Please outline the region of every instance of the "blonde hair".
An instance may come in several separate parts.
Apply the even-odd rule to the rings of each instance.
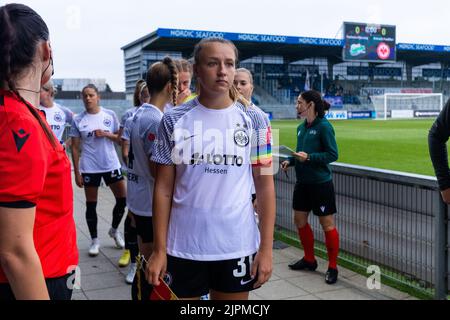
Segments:
[[[212,38],[205,38],[200,41],[194,48],[193,56],[196,65],[200,63],[200,53],[206,44],[213,43],[220,43],[228,45],[232,48],[235,54],[235,63],[238,64],[238,51],[234,43],[226,39],[220,38],[210,37]],[[247,107],[251,105],[249,101],[242,96],[234,85],[233,83],[230,88],[229,95],[231,99],[235,102],[239,102]],[[200,87],[197,92],[200,94]]]
[[[133,97],[134,106],[138,108],[141,104],[141,95],[143,91],[143,90],[147,88],[147,84],[145,80],[141,79],[142,80],[138,80],[135,86],[135,89]]]
[[[252,74],[248,69],[244,68],[240,68],[236,70],[236,73],[242,72],[247,74],[249,77],[250,82],[253,86],[253,78]]]
[[[187,72],[191,74],[192,77],[193,72],[193,68],[191,63],[188,60],[184,59],[176,59],[178,60],[174,60],[175,65],[178,71],[178,73],[185,72]]]

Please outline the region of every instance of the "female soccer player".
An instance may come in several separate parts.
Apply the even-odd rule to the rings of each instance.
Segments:
[[[201,41],[194,49],[194,74],[201,92],[197,98],[165,114],[158,132],[158,138],[152,159],[157,164],[154,197],[153,223],[154,229],[154,249],[147,268],[147,279],[154,285],[160,285],[160,278],[164,277],[176,295],[184,299],[198,299],[209,292],[211,299],[248,299],[249,291],[259,287],[270,278],[272,270],[272,248],[275,214],[275,198],[272,171],[264,167],[271,167],[270,124],[260,111],[243,105],[238,101],[239,94],[233,84],[236,68],[237,50],[233,43],[224,39],[208,38]],[[253,180],[260,200],[259,206],[260,224],[258,228],[250,196]]]
[[[175,104],[177,93],[177,69],[172,59],[166,57],[163,61],[153,64],[148,71],[146,80],[149,86],[151,95],[150,104],[144,104],[127,123],[125,130],[129,134],[130,146],[127,186],[128,191],[127,206],[134,219],[138,236],[139,252],[144,259],[148,260],[152,252],[153,239],[152,202],[155,171],[151,172],[150,160],[155,142],[158,136],[158,130],[163,114],[164,107],[169,101]],[[133,299],[141,300],[150,297],[151,288],[146,281],[144,272],[140,269],[133,284]]]
[[[112,225],[108,234],[114,239],[117,248],[124,248],[124,240],[118,228],[124,213],[126,204],[126,185],[121,170],[121,165],[113,143],[118,142],[119,120],[113,111],[103,108],[99,105],[100,97],[97,88],[92,84],[88,84],[82,91],[83,100],[85,107],[85,111],[74,117],[70,134],[72,138],[72,154],[76,184],[80,188],[84,187],[86,198],[86,218],[92,241],[88,255],[95,256],[99,254],[100,244],[97,235],[97,214],[96,210],[98,191],[102,178],[112,191],[116,199],[116,204],[113,210]]]
[[[137,235],[136,234],[135,223],[132,218],[132,216],[129,212],[126,217],[124,225],[125,249],[118,263],[120,267],[124,267],[130,264],[129,270],[125,277],[125,281],[130,285],[133,281],[136,269],[136,257],[138,253]],[[127,110],[121,119],[120,129],[118,134],[121,139],[121,145],[122,159],[125,165],[128,166],[129,144],[129,135],[124,133],[127,120],[131,119],[140,107],[149,102],[150,96],[146,82],[142,79],[136,82],[133,100],[134,102],[134,107]]]
[[[318,217],[324,231],[329,260],[329,265],[325,278],[326,283],[333,284],[337,281],[338,274],[337,265],[339,246],[339,235],[336,229],[333,216],[336,212],[335,194],[331,171],[329,164],[338,159],[338,151],[333,127],[325,117],[325,113],[330,107],[329,103],[323,100],[319,92],[311,90],[304,92],[298,97],[297,106],[298,115],[305,120],[297,129],[297,151],[290,160],[282,162],[282,169],[286,171],[289,166],[295,166],[297,178],[293,196],[294,221],[298,229],[298,233],[306,255],[298,261],[289,265],[290,269],[299,270],[305,269],[313,271],[318,267],[314,254],[314,237],[313,232],[308,222],[308,216],[311,210]]]

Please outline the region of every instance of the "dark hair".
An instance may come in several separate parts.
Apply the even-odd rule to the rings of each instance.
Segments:
[[[39,14],[30,8],[22,4],[8,4],[0,7],[0,88],[4,89],[8,88],[24,103],[32,114],[37,120],[43,129],[45,134],[54,148],[57,144],[53,134],[36,109],[23,99],[16,88],[15,78],[25,70],[31,66],[36,53],[37,47],[40,42],[49,40],[49,31],[47,26]]]
[[[161,62],[157,62],[152,65],[149,69],[147,73],[146,80],[149,90],[150,95],[153,95],[162,91],[169,82],[172,86],[172,104],[176,105],[177,98],[178,92],[178,73],[177,68],[173,60],[169,57],[165,57]]]
[[[235,54],[235,66],[237,66],[238,62],[239,53],[236,47],[232,41],[221,38],[211,37],[209,38],[205,38],[195,45],[193,55],[195,64],[200,64],[200,53],[203,48],[206,44],[213,43],[219,43],[226,44],[232,47]],[[238,101],[247,106],[250,104],[239,92],[233,83],[230,89],[230,94],[229,92],[230,97],[234,102]]]
[[[143,90],[147,88],[147,84],[146,84],[145,80],[141,79],[136,82],[135,89],[133,97],[134,106],[137,107],[141,106],[141,103],[140,98],[143,91]]]
[[[87,85],[82,89],[81,93],[82,92],[83,94],[85,90],[88,89],[92,89],[98,94],[99,94],[99,90],[98,89],[94,84],[91,83]]]
[[[322,98],[321,94],[317,91],[313,90],[309,90],[302,93],[301,92],[301,96],[307,103],[314,102],[315,107],[315,111],[318,115],[318,117],[323,118],[324,118],[325,114],[330,108],[330,104]]]

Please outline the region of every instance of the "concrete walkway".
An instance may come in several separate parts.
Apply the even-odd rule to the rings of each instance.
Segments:
[[[383,285],[380,290],[369,290],[366,285],[367,278],[343,268],[339,268],[339,281],[334,285],[327,285],[324,281],[324,276],[328,263],[322,259],[318,258],[319,267],[316,272],[298,271],[293,271],[288,268],[288,263],[303,256],[302,250],[289,246],[283,249],[274,249],[274,268],[271,280],[258,290],[251,292],[250,299],[255,300],[402,300],[416,299],[407,294]],[[100,254],[96,257],[89,257],[88,250],[91,241],[85,219],[85,200],[84,191],[74,184],[74,211],[77,230],[81,275],[81,290],[74,290],[73,300],[131,300],[131,286],[126,284],[124,278],[128,268],[119,268],[117,262],[123,251],[114,247],[114,241],[107,235],[112,218],[112,211],[115,201],[111,191],[105,187],[99,188],[99,199],[97,208],[98,214],[98,233],[101,245]],[[123,232],[123,220],[119,229]]]

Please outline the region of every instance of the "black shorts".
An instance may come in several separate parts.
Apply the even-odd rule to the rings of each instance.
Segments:
[[[146,217],[137,215],[133,213],[133,217],[135,221],[137,235],[141,237],[143,243],[153,243],[153,226],[152,217]]]
[[[131,292],[132,300],[137,301],[146,301],[150,300],[151,292],[152,294],[153,286],[146,281],[145,273],[146,263],[139,254],[136,258],[137,267],[136,274],[133,281]]]
[[[326,216],[334,214],[337,212],[336,206],[334,186],[332,181],[320,184],[303,184],[297,183],[295,186],[293,196],[293,210],[297,211],[308,212],[313,211],[314,215],[319,216]]]
[[[61,301],[66,300],[71,300],[72,296],[73,289],[73,283],[72,279],[75,280],[75,271],[74,271],[66,275],[58,278],[46,278],[45,280],[50,299],[51,300]],[[2,283],[0,286],[0,301],[11,301],[16,300],[11,288],[8,283]]]
[[[111,185],[124,179],[121,169],[118,169],[110,172],[96,173],[82,173],[83,180],[84,186],[91,187],[99,187],[101,183],[101,181],[102,177],[104,181],[107,186]]]
[[[227,293],[235,293],[252,291],[257,278],[252,279],[250,275],[251,271],[251,265],[256,253],[245,258],[219,261],[196,261],[183,259],[167,255],[167,272],[165,280],[178,298],[193,298],[205,295],[211,290]]]

